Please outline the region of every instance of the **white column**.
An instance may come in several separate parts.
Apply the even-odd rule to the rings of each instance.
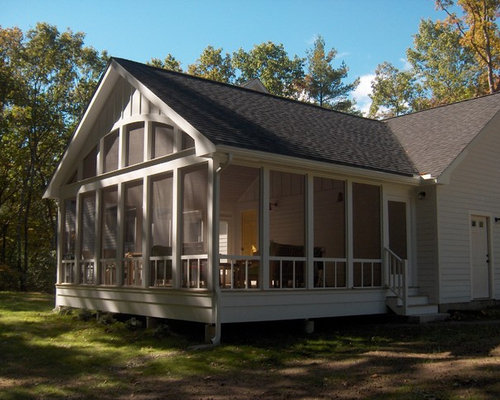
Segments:
[[[95,197],[96,195],[96,203],[95,232],[95,236],[94,240],[95,244],[94,249],[94,264],[95,284],[99,285],[101,281],[100,273],[101,269],[100,264],[102,244],[102,234],[101,236],[102,228],[102,202],[103,196],[102,189],[98,189],[100,190],[96,190]]]
[[[81,283],[80,280],[80,273],[81,265],[80,267],[81,257],[81,239],[82,235],[81,228],[81,224],[80,222],[82,217],[82,206],[81,195],[77,193],[76,197],[75,224],[75,230],[76,234],[75,241],[75,260],[74,283],[77,284]]]
[[[215,172],[219,164],[211,158],[208,163],[207,199],[207,219],[208,227],[207,231],[208,235],[207,240],[208,255],[207,276],[207,289],[214,292],[218,286],[218,262],[219,246],[218,235],[219,229],[218,224],[217,199],[216,201],[217,192],[218,174]]]
[[[57,224],[56,247],[56,258],[57,262],[56,277],[56,281],[58,284],[62,283],[63,269],[62,259],[63,247],[63,231],[65,227],[64,224],[64,217],[66,213],[66,205],[64,200],[56,199],[57,211]]]
[[[262,261],[261,273],[262,273],[261,281],[263,289],[269,289],[269,201],[269,186],[270,176],[268,168],[265,167],[261,169],[260,182],[261,193],[260,214],[260,222],[259,226],[260,234],[260,245]]]
[[[124,229],[126,229],[125,224],[125,183],[118,184],[117,193],[117,227],[116,238],[117,242],[116,247],[116,270],[117,280],[116,284],[120,286],[124,284],[124,273],[123,269],[124,259]]]

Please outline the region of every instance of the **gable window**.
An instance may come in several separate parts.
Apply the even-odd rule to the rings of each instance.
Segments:
[[[173,153],[174,135],[174,131],[172,126],[166,125],[158,123],[153,123],[153,135],[152,158],[156,158]]]
[[[183,150],[195,147],[195,143],[193,138],[184,132],[182,132],[182,144],[181,149]]]
[[[126,166],[133,165],[142,162],[144,159],[144,122],[128,125],[126,128]]]
[[[119,144],[119,136],[118,131],[114,131],[104,137],[103,171],[104,173],[112,171],[118,169]]]
[[[84,159],[83,162],[83,166],[82,177],[83,179],[90,178],[96,176],[97,172],[97,146],[90,151]]]

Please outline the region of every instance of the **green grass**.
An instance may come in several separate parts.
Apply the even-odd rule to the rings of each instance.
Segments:
[[[143,399],[245,399],[249,398],[270,399],[360,398],[425,400],[486,399],[500,399],[500,323],[450,323],[420,326],[373,321],[343,319],[318,321],[316,334],[305,336],[297,323],[232,325],[223,328],[223,345],[196,351],[192,346],[200,343],[202,327],[191,324],[180,325],[173,334],[158,338],[154,330],[142,329],[131,330],[127,323],[119,322],[105,325],[94,318],[83,322],[76,311],[66,316],[52,312],[53,298],[45,294],[0,292],[0,399],[110,399],[136,397]]]

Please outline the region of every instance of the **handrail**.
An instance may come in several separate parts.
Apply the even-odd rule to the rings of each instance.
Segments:
[[[386,256],[386,282],[389,289],[397,298],[401,300],[404,314],[405,315],[407,314],[408,300],[408,267],[407,260],[400,257],[389,248],[384,248]]]

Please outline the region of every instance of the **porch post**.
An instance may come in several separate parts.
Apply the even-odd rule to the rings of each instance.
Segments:
[[[81,276],[80,268],[81,252],[81,240],[82,234],[81,229],[82,223],[81,225],[81,220],[83,216],[82,213],[82,205],[81,196],[78,192],[75,197],[76,198],[75,223],[75,231],[76,235],[75,240],[75,255],[74,253],[75,261],[75,269],[74,274],[73,283],[78,284],[82,282],[80,280]]]
[[[353,212],[352,183],[349,179],[346,183],[346,200],[347,228],[345,233],[346,237],[347,255],[347,288],[353,288]]]
[[[261,280],[263,289],[269,289],[269,187],[270,175],[269,170],[266,166],[261,169],[261,177],[260,181],[261,185],[260,222],[260,243],[262,266],[261,270],[262,274]]]
[[[218,235],[219,230],[218,225],[218,214],[217,210],[218,204],[217,198],[218,190],[217,186],[218,176],[216,172],[218,165],[214,159],[209,159],[208,164],[207,195],[207,217],[208,229],[207,246],[208,250],[207,275],[207,287],[209,291],[214,291],[218,283],[217,275],[218,267],[219,244]]]

